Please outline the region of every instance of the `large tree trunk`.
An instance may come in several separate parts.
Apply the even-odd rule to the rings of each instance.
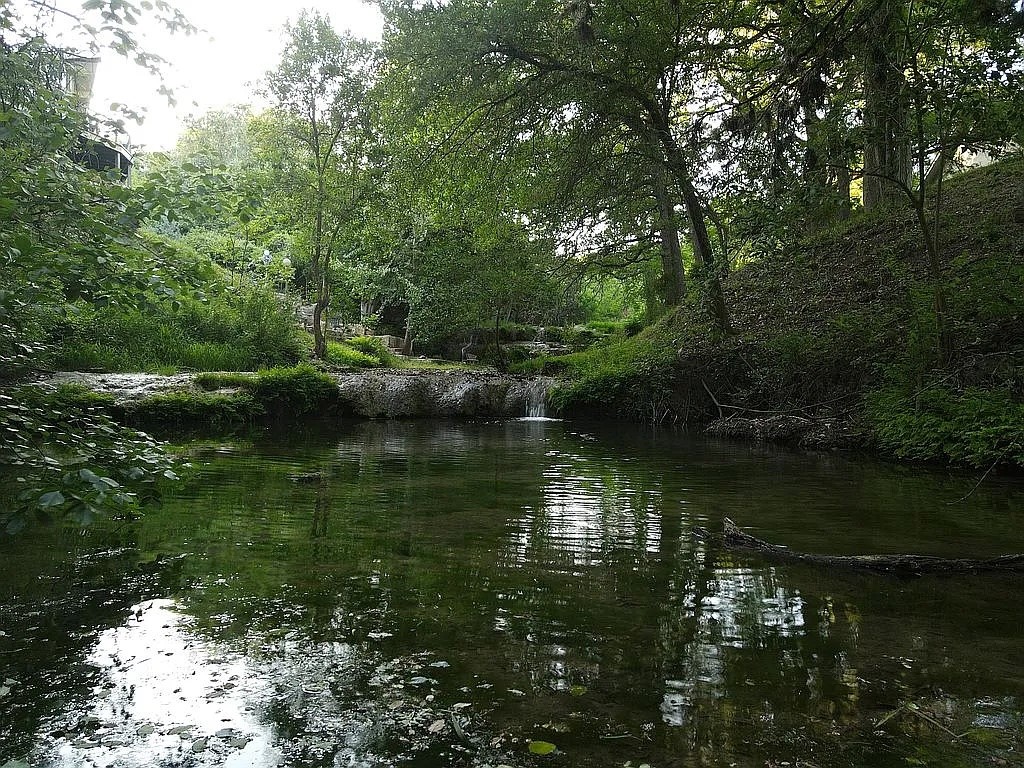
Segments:
[[[732,329],[716,262],[707,227],[705,209],[692,182],[684,156],[667,125],[661,125],[655,133],[663,149],[668,169],[675,179],[682,194],[683,203],[690,227],[690,238],[694,256],[695,267],[700,273],[701,282],[705,283],[709,312],[721,333],[731,333]]]
[[[904,197],[911,184],[911,172],[908,109],[904,71],[904,31],[906,8],[905,0],[875,0],[875,8],[865,28],[867,35],[864,72],[864,131],[865,135],[863,193],[863,206],[868,210],[897,201]]]
[[[686,295],[685,275],[682,259],[675,205],[670,191],[668,179],[663,163],[658,159],[651,159],[651,172],[652,188],[658,207],[662,260],[662,276],[663,298],[667,306],[678,306]]]
[[[717,328],[724,333],[732,333],[731,324],[720,280],[718,266],[715,260],[707,228],[704,207],[689,177],[685,175],[678,178],[683,195],[684,204],[690,224],[695,261],[702,270],[702,277],[706,281],[709,310],[716,322]]]

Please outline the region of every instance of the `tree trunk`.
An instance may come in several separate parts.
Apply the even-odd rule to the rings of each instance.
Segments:
[[[715,260],[706,224],[704,208],[695,189],[686,175],[679,179],[683,194],[684,204],[690,224],[695,261],[702,269],[703,277],[706,282],[709,310],[719,330],[727,334],[732,332],[730,319],[721,284],[718,267]]]
[[[653,191],[658,207],[661,248],[663,298],[667,306],[679,306],[686,294],[685,274],[682,259],[675,206],[671,196],[667,175],[663,163],[654,158],[651,162],[651,177]]]
[[[850,218],[851,212],[851,190],[852,182],[850,170],[844,158],[843,164],[837,167],[834,184],[839,207],[837,217],[840,220],[846,220]]]
[[[902,45],[904,36],[902,29],[905,19],[905,0],[879,0],[866,28],[867,37],[864,74],[864,130],[865,136],[864,157],[863,204],[866,210],[893,203],[903,197],[911,182],[911,170],[908,114]]]
[[[683,202],[690,228],[690,236],[696,268],[700,270],[702,281],[706,283],[706,293],[709,305],[708,309],[719,330],[727,334],[732,332],[730,320],[706,223],[705,210],[694,187],[681,151],[667,128],[656,133],[661,137],[661,142],[665,152],[668,168],[672,173],[682,193]]]
[[[326,203],[326,196],[323,171],[318,160],[316,169],[317,175],[317,190],[312,249],[311,268],[316,284],[317,296],[314,308],[313,324],[314,338],[314,357],[321,360],[326,358],[326,338],[323,327],[323,314],[329,303],[328,289],[329,285],[329,266],[330,252],[325,247],[325,224],[324,219]]]
[[[313,356],[318,359],[326,359],[326,336],[323,325],[323,313],[327,306],[327,302],[322,298],[318,298],[314,306],[313,321],[314,345]]]
[[[922,188],[914,207],[926,251],[929,275],[932,281],[933,297],[933,307],[936,324],[938,363],[943,366],[952,359],[954,351],[953,339],[948,316],[948,310],[943,281],[941,258],[937,232],[939,211],[937,206],[935,213],[936,222],[935,229],[929,224],[925,208],[925,190]]]
[[[496,360],[496,367],[501,371],[507,370],[507,364],[501,344],[500,339],[500,312],[496,312],[495,319],[495,338]]]

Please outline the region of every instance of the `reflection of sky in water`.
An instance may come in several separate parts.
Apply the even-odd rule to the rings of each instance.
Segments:
[[[503,553],[510,564],[540,564],[555,567],[571,565],[576,567],[601,565],[614,550],[627,550],[634,556],[642,551],[657,552],[661,539],[661,493],[655,488],[634,488],[627,475],[614,472],[607,464],[596,465],[581,457],[550,450],[546,455],[548,463],[543,471],[541,507],[527,506],[511,523],[512,528]]]
[[[773,637],[796,637],[805,633],[804,602],[797,593],[788,591],[777,581],[775,569],[760,571],[747,568],[726,567],[713,569],[705,588],[705,594],[699,600],[689,599],[684,602],[682,620],[689,619],[694,627],[693,639],[685,644],[678,679],[667,679],[660,709],[663,721],[672,726],[686,725],[692,709],[698,699],[719,699],[727,696],[728,649],[750,649],[771,645]]]
[[[184,761],[197,765],[217,765],[232,768],[279,765],[280,753],[272,747],[273,729],[261,721],[260,712],[268,685],[242,656],[224,653],[190,633],[172,600],[154,600],[133,607],[127,623],[101,632],[87,662],[101,670],[103,682],[93,691],[93,702],[77,724],[78,737],[60,744],[55,762],[63,765],[132,766],[180,764]]]
[[[804,630],[803,601],[798,594],[788,594],[786,589],[776,581],[774,569],[760,571],[744,568],[717,568],[707,594],[701,599],[698,617],[698,635],[717,645],[725,645],[741,648],[772,634],[787,636],[802,634]]]

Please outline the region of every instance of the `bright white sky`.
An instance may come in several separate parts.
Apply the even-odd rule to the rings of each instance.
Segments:
[[[132,144],[151,150],[172,148],[186,118],[234,104],[261,104],[253,90],[265,73],[276,65],[282,45],[282,30],[286,21],[295,19],[302,8],[315,8],[328,15],[336,29],[374,40],[381,38],[382,19],[376,8],[356,0],[171,0],[201,32],[197,35],[172,34],[144,21],[137,27],[143,49],[161,55],[171,63],[164,75],[167,82],[174,90],[178,106],[172,108],[157,91],[158,81],[135,65],[111,51],[103,52],[96,76],[91,109],[96,114],[106,113],[111,103],[118,102],[140,111],[145,108],[147,117],[142,125],[126,125]],[[62,7],[73,7],[77,4],[61,3]]]

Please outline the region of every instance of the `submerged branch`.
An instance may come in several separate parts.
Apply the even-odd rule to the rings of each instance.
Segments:
[[[910,554],[838,556],[801,553],[762,540],[745,533],[732,520],[725,518],[723,525],[723,542],[728,549],[758,552],[773,560],[829,567],[836,567],[900,575],[944,574],[1007,571],[1024,572],[1024,554],[1005,555],[987,559],[969,559],[947,558]],[[706,536],[708,531],[700,529],[697,535]]]

